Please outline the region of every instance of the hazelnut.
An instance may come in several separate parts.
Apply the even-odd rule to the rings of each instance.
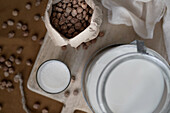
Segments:
[[[68,3],[67,7],[71,7],[73,5],[70,3]]]
[[[70,27],[73,25],[70,23],[68,23],[67,26]]]
[[[8,25],[7,26],[7,22],[3,22],[2,25],[2,29],[6,29]]]
[[[88,49],[88,47],[84,42],[83,45],[83,49]]]
[[[8,92],[12,92],[14,89],[14,87],[8,87],[7,90]]]
[[[84,10],[80,7],[78,7],[77,10],[78,13],[82,13],[83,11]]]
[[[80,90],[76,89],[73,91],[73,95],[76,95],[74,96],[78,95],[79,91]]]
[[[39,6],[40,5],[42,0],[36,0],[35,6]]]
[[[86,9],[87,7],[87,5],[84,1],[81,5],[83,9]]]
[[[96,38],[92,40],[91,41],[92,44],[96,43],[97,39]]]
[[[21,64],[21,59],[20,58],[16,58],[15,61],[15,62],[17,65]]]
[[[7,67],[11,67],[12,65],[12,64],[8,59],[6,62],[5,60],[5,64]]]
[[[28,25],[27,24],[23,24],[21,28],[23,31],[27,30],[28,29]]]
[[[78,19],[74,18],[73,18],[70,20],[72,24],[74,24],[78,22]]]
[[[14,9],[12,12],[13,17],[14,16],[18,16],[19,12],[19,10],[18,9]]]
[[[16,75],[15,74],[14,81],[16,83],[18,83],[20,79],[20,76],[23,74],[19,73]]]
[[[8,72],[11,74],[13,74],[15,70],[13,69],[15,68],[10,67],[12,68],[9,68]]]
[[[72,18],[72,16],[68,16],[67,19],[67,20],[71,20]]]
[[[71,80],[73,83],[76,79],[76,77],[75,76],[71,76]]]
[[[85,20],[88,21],[89,17],[90,16],[86,15]]]
[[[8,36],[8,38],[13,38],[15,36],[15,32],[13,31],[9,31]]]
[[[9,26],[13,26],[14,24],[14,20],[10,19],[7,21],[7,23]]]
[[[68,15],[70,14],[65,12],[64,15],[66,17],[70,16]]]
[[[55,13],[54,11],[52,14],[52,17],[56,17],[57,15],[56,11]]]
[[[73,5],[73,8],[78,8],[79,6],[80,5],[77,4]]]
[[[17,54],[21,54],[23,50],[23,47],[18,47],[16,51]]]
[[[61,13],[63,10],[62,8],[57,8],[57,11]]]
[[[5,71],[4,73],[4,77],[8,77],[9,76],[9,72]]]
[[[102,31],[100,31],[98,35],[99,37],[103,37],[104,36],[104,32]]]
[[[29,33],[29,31],[27,30],[25,31],[23,31],[23,37],[28,37]]]
[[[39,40],[39,44],[42,45],[44,41],[44,37]]]
[[[64,9],[66,8],[66,4],[64,3],[62,6],[63,10]]]
[[[32,60],[30,59],[29,58],[26,62],[27,67],[28,66],[32,66]]]
[[[79,33],[78,32],[74,32],[73,35],[73,37],[77,36]]]
[[[62,3],[60,2],[58,3],[57,4],[58,7],[62,7]]]
[[[3,87],[6,87],[7,82],[5,81],[7,80],[3,80],[1,84]]]
[[[66,34],[67,39],[68,38],[72,38],[72,35],[70,34]]]
[[[87,28],[85,27],[87,27],[87,23],[83,23],[83,27]]]
[[[31,37],[33,41],[36,41],[38,38],[38,34],[35,34]]]
[[[87,44],[85,45],[90,46],[91,44],[91,42],[89,41],[85,43]]]
[[[1,83],[0,85],[0,89],[3,90],[5,89],[4,85],[3,87]]]
[[[48,108],[43,108],[42,111],[42,113],[48,113],[49,112]]]
[[[89,11],[89,14],[92,14],[93,12],[93,10],[91,8]]]
[[[76,16],[79,20],[82,20],[83,19],[83,15],[81,13]]]
[[[5,62],[5,56],[0,56],[0,61],[1,63]]]
[[[82,27],[82,24],[80,22],[75,24],[75,29],[78,30]]]
[[[77,14],[77,12],[74,8],[71,13],[74,18]]]
[[[8,71],[8,68],[5,64],[3,67],[3,71]]]
[[[66,13],[70,14],[69,13],[73,10],[72,9],[71,7],[67,7],[66,9]]]
[[[70,34],[74,32],[76,30],[74,28],[71,28],[68,30],[68,34]]]
[[[18,29],[21,29],[23,25],[22,26],[22,22],[18,22],[16,25],[17,30]]]
[[[71,1],[69,0],[63,0],[63,3],[69,3]]]
[[[67,25],[65,24],[61,26],[61,28],[62,30],[66,30],[67,29]]]
[[[8,87],[12,87],[13,85],[11,81],[7,81],[6,85],[7,89]]]
[[[39,20],[41,16],[39,15],[41,14],[38,14],[34,15],[34,20],[37,21]]]
[[[72,4],[74,5],[78,3],[77,2],[76,0],[72,0]]]
[[[62,46],[61,48],[62,50],[66,50],[67,48],[67,46]]]
[[[85,18],[87,14],[87,12],[85,11],[83,11],[83,18]]]
[[[9,58],[10,61],[13,62],[14,62],[15,58],[14,54],[13,56],[12,54]]]
[[[38,103],[37,101],[35,104],[34,102],[33,108],[37,110],[38,108],[39,110],[40,105],[39,101]]]
[[[61,13],[57,13],[57,18],[60,18],[61,17]]]
[[[70,95],[70,91],[66,91],[64,94],[65,97],[68,97]]]
[[[30,2],[27,2],[25,6],[26,9],[29,10],[31,9],[32,5]]]
[[[85,28],[83,26],[78,30],[83,31]]]

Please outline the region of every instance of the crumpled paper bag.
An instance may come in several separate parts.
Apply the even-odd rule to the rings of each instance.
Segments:
[[[87,42],[91,40],[96,38],[97,37],[100,30],[100,27],[102,23],[102,10],[101,6],[97,1],[91,0],[85,0],[88,5],[93,9],[93,12],[91,22],[89,26],[83,31],[79,34],[71,39],[68,39],[60,35],[60,33],[54,29],[50,22],[50,17],[52,10],[52,5],[62,0],[49,0],[47,7],[45,11],[44,19],[43,19],[49,35],[52,40],[56,46],[62,46],[70,44],[71,46],[76,48],[77,47],[83,42]]]

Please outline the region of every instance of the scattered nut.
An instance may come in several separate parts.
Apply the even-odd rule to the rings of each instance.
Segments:
[[[23,74],[19,73],[16,75],[15,74],[14,81],[16,83],[18,83],[21,75]]]
[[[70,95],[70,91],[66,91],[64,94],[65,97],[68,97]]]
[[[3,67],[3,71],[5,72],[8,71],[8,68],[5,64]]]
[[[73,95],[76,95],[74,96],[78,95],[79,91],[80,90],[76,89],[73,91]]]
[[[62,50],[66,50],[67,48],[67,46],[62,46],[62,48],[61,46]]]
[[[38,14],[34,15],[34,20],[37,21],[39,20],[41,16],[39,15],[41,14]]]
[[[75,76],[71,76],[71,80],[73,83],[76,79],[76,77]]]
[[[97,39],[92,39],[94,40],[91,40],[92,45],[93,44],[97,42]]]
[[[5,88],[7,83],[6,80],[2,80],[1,86],[2,84],[3,88],[4,86]]]
[[[12,65],[12,64],[8,59],[6,62],[5,60],[5,64],[7,67],[11,67]]]
[[[0,64],[0,69],[4,68],[3,67],[3,64],[1,62]]]
[[[1,83],[0,88],[2,90],[6,89],[5,88],[4,85],[3,87]]]
[[[21,64],[21,59],[20,58],[16,58],[15,61],[16,64],[19,65]]]
[[[5,56],[1,55],[3,56],[0,56],[0,61],[1,63],[5,62]]]
[[[42,45],[44,41],[44,37],[39,40],[39,44]]]
[[[8,87],[7,90],[8,92],[12,92],[14,89],[14,87]]]
[[[88,47],[84,42],[83,45],[83,49],[88,49]]]
[[[14,69],[12,66],[11,68],[9,68],[8,72],[11,74],[13,74],[15,70]]]
[[[27,2],[25,6],[26,9],[29,10],[31,9],[32,5],[30,2]]]
[[[18,47],[16,50],[17,55],[18,54],[21,54],[23,50],[23,47]]]
[[[48,108],[43,108],[42,111],[42,113],[48,113],[49,112]]]
[[[19,21],[16,25],[17,30],[18,29],[21,29],[23,25],[21,24],[23,23]],[[24,29],[25,29],[25,28],[24,27]]]
[[[13,56],[12,54],[9,58],[10,61],[13,62],[14,62],[15,58],[14,54]]]
[[[31,37],[33,41],[36,41],[38,38],[38,34],[35,34]]]
[[[42,0],[36,0],[35,6],[39,6],[40,5]]]
[[[12,87],[13,85],[11,81],[7,81],[6,85],[7,89],[8,87]]]
[[[18,9],[14,9],[12,12],[13,17],[14,16],[18,16],[19,12],[19,10]]]
[[[38,103],[37,101],[35,104],[34,102],[33,108],[37,110],[38,108],[39,110],[40,105],[39,101]]]
[[[8,26],[7,22],[3,22],[2,25],[2,29],[6,29]]]
[[[7,23],[9,26],[13,26],[14,24],[14,20],[10,19],[7,21]]]
[[[27,30],[28,29],[28,25],[27,24],[23,24],[21,28],[23,31]]]
[[[8,77],[9,76],[9,72],[5,71],[4,73],[4,77]]]
[[[23,37],[28,37],[29,33],[29,31],[27,30],[25,31],[23,31]]]
[[[27,67],[28,66],[32,66],[32,60],[30,59],[29,58],[26,62]]]
[[[91,44],[91,42],[89,41],[85,43],[87,44],[85,45],[90,46]]]
[[[13,31],[9,31],[8,36],[8,38],[13,38],[15,36],[15,32]]]
[[[102,31],[100,31],[98,35],[99,37],[103,37],[104,36],[104,32]]]

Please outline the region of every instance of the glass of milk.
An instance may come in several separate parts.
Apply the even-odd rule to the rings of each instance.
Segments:
[[[145,47],[139,42],[136,44],[122,45],[117,47],[113,46],[109,46],[99,51],[92,56],[89,60],[84,69],[82,80],[82,90],[85,98],[89,106],[94,113],[170,113],[170,67],[168,63],[156,52],[150,49]]]

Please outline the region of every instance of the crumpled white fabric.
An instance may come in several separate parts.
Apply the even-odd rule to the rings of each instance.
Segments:
[[[163,28],[165,41],[167,51],[169,59],[170,61],[170,31],[168,33],[168,31],[170,28],[170,0],[102,0],[102,3],[104,7],[108,9],[108,19],[109,23],[114,24],[124,24],[128,26],[133,26],[134,29],[137,34],[141,37],[145,39],[152,39],[153,37],[154,30],[156,23],[160,21],[162,17],[163,18],[164,18]]]

